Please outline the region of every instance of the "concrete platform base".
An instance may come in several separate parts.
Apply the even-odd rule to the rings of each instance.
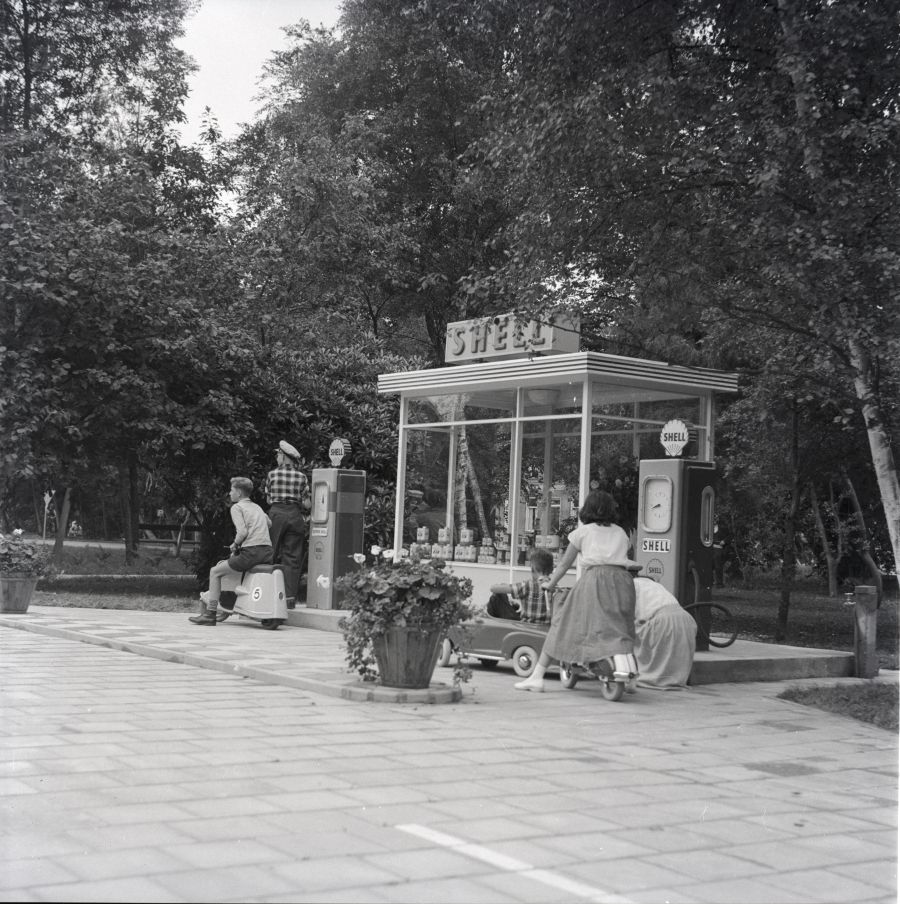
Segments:
[[[330,610],[310,608],[299,604],[295,609],[288,611],[288,625],[338,633],[342,633],[338,623],[347,613],[340,610]]]
[[[810,678],[852,677],[855,673],[855,660],[852,653],[737,640],[731,647],[696,653],[690,680],[691,685],[733,682],[771,681]]]
[[[691,685],[739,682],[774,681],[809,678],[851,677],[855,675],[855,660],[852,653],[738,640],[729,647],[696,653],[690,680]],[[325,631],[340,632],[339,620],[347,614],[339,610],[318,610],[300,606],[289,612],[288,624]]]

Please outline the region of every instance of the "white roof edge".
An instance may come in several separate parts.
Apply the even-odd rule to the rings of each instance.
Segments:
[[[486,382],[519,384],[532,380],[570,379],[574,377],[603,376],[624,385],[654,383],[724,392],[737,392],[739,375],[730,372],[672,364],[664,362],[592,352],[576,353],[519,358],[378,375],[378,392],[383,394],[468,387],[482,387]]]

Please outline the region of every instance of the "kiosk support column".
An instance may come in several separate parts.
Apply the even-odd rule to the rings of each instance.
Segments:
[[[408,433],[406,428],[408,408],[408,400],[405,396],[401,396],[400,403],[400,412],[398,446],[397,483],[395,501],[394,542],[395,555],[399,557],[399,553],[403,542],[404,508],[406,493],[405,487]]]

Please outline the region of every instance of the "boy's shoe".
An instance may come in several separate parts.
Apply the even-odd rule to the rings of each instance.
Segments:
[[[197,625],[206,626],[215,626],[217,622],[216,613],[207,611],[203,615],[189,619],[192,622]]]
[[[223,609],[218,609],[216,613],[216,618],[217,622],[223,622],[229,618],[233,613],[227,610]]]
[[[286,598],[286,609],[292,610],[296,608],[296,598],[292,597]]]

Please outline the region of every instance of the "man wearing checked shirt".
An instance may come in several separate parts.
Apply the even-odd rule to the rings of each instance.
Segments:
[[[302,570],[306,531],[304,508],[309,503],[306,497],[307,479],[299,468],[300,454],[292,445],[282,440],[276,452],[277,467],[268,472],[265,488],[271,522],[270,533],[273,549],[274,563],[282,565],[288,609],[295,608]]]

